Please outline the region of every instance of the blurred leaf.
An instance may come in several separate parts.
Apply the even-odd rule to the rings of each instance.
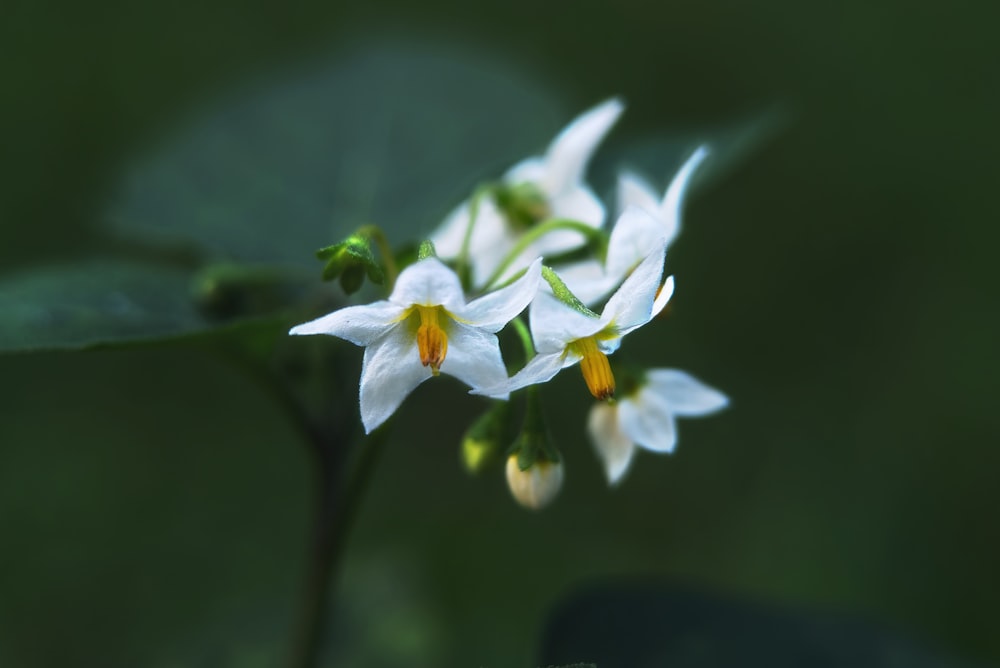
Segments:
[[[431,229],[483,179],[495,177],[514,162],[542,149],[569,114],[556,113],[546,90],[496,62],[469,53],[400,48],[362,49],[307,72],[287,72],[222,100],[125,175],[108,217],[115,230],[132,238],[163,243],[192,243],[224,259],[298,266],[314,270],[314,249],[338,240],[363,223],[376,223],[388,231],[392,245],[417,240]]]
[[[853,618],[768,606],[758,603],[734,600],[661,585],[636,583],[592,588],[563,601],[551,617],[543,641],[542,664],[563,661],[570,657],[585,657],[597,664],[622,668],[726,668],[733,667],[799,668],[805,666],[824,666],[828,668],[970,668],[974,665],[928,650],[887,629]]]
[[[33,269],[0,278],[0,352],[72,349],[137,340],[156,340],[195,333],[218,327],[224,322],[208,314],[198,301],[189,272],[151,265],[110,260]]]
[[[785,107],[776,106],[738,119],[728,123],[643,135],[626,142],[609,146],[607,150],[599,154],[592,173],[599,182],[613,183],[619,171],[626,168],[643,174],[662,194],[677,170],[698,146],[707,145],[711,153],[692,176],[691,187],[693,192],[721,181],[733,170],[738,168],[773,138],[790,122],[791,114]]]

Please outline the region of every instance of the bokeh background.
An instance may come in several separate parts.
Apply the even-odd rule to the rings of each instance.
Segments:
[[[670,261],[680,286],[669,322],[630,341],[649,363],[685,368],[731,395],[732,409],[712,419],[681,423],[679,452],[669,458],[643,454],[621,489],[607,490],[579,418],[588,405],[577,377],[558,378],[546,401],[568,464],[566,489],[550,510],[532,515],[510,501],[500,473],[470,479],[458,464],[457,443],[464,425],[448,417],[479,406],[450,383],[427,384],[403,407],[356,524],[339,584],[339,620],[328,665],[527,666],[538,662],[544,623],[553,605],[582,587],[624,578],[677,586],[808,615],[818,611],[864,620],[954,656],[990,664],[999,662],[1000,540],[996,396],[998,324],[993,260],[1000,237],[995,193],[998,173],[997,7],[988,3],[843,2],[828,6],[794,2],[400,2],[69,2],[8,3],[1,26],[0,257],[4,272],[102,249],[101,219],[128,165],[153,150],[207,103],[261,76],[292,72],[367,43],[435,45],[446,53],[502,64],[552,96],[549,132],[598,100],[621,93],[630,107],[611,143],[726,123],[777,104],[786,112],[782,126],[692,201]],[[259,387],[202,345],[177,343],[152,348],[0,357],[0,666],[265,666],[282,654],[303,567],[311,484],[307,456],[292,425]]]

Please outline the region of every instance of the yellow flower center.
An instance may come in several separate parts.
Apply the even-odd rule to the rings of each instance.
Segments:
[[[440,314],[443,309],[439,306],[424,306],[416,305],[412,307],[419,313],[420,323],[416,335],[421,362],[425,366],[429,366],[435,376],[439,374],[440,367],[446,357],[448,344],[448,337],[441,325],[439,318]]]
[[[583,376],[588,388],[594,397],[600,400],[610,399],[615,393],[615,380],[607,356],[598,349],[596,337],[592,336],[574,341],[569,345],[569,349],[582,356],[580,365]]]

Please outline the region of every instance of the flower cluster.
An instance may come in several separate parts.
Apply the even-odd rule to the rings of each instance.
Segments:
[[[710,153],[705,145],[694,150],[661,196],[645,180],[630,172],[619,175],[616,220],[607,233],[605,207],[583,180],[591,156],[623,111],[623,104],[614,98],[579,116],[556,137],[543,156],[529,158],[510,169],[501,179],[478,188],[470,199],[456,208],[421,247],[416,260],[396,274],[397,259],[374,226],[365,226],[345,241],[319,252],[328,262],[326,278],[344,275],[334,260],[352,268],[350,287],[357,289],[366,274],[373,281],[387,280],[387,298],[369,304],[347,307],[293,328],[291,334],[328,334],[365,347],[360,383],[360,414],[366,433],[380,427],[421,382],[444,373],[459,379],[475,393],[495,402],[469,429],[462,448],[467,467],[476,471],[502,451],[506,454],[506,478],[513,497],[525,507],[540,508],[556,497],[564,476],[562,457],[551,439],[540,406],[540,387],[563,369],[579,364],[585,385],[596,400],[586,425],[610,483],[617,484],[628,470],[637,448],[670,453],[677,443],[675,417],[706,415],[726,407],[727,397],[680,370],[619,367],[610,360],[628,333],[651,322],[665,308],[675,289],[673,276],[664,277],[665,253],[679,231],[683,202],[691,177]],[[511,376],[497,334],[507,327],[519,336],[525,361]],[[518,436],[511,426],[510,394],[524,388],[524,417]],[[379,241],[380,265],[368,242]],[[527,310],[529,326],[521,319]]]

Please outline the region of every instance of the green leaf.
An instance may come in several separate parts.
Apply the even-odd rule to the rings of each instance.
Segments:
[[[658,190],[658,194],[662,195],[676,171],[698,146],[707,145],[710,154],[692,176],[690,190],[695,193],[724,179],[733,170],[745,163],[752,163],[754,153],[776,136],[789,121],[790,113],[783,107],[776,106],[727,122],[677,129],[665,128],[655,133],[642,134],[629,141],[611,145],[598,155],[591,173],[597,181],[611,183],[623,168],[637,171],[648,179]]]
[[[191,244],[224,259],[313,269],[313,250],[342,238],[363,223],[374,223],[386,230],[393,247],[423,238],[484,179],[497,176],[514,163],[541,150],[572,112],[557,111],[547,90],[498,62],[464,52],[368,47],[298,74],[288,74],[219,100],[193,124],[182,128],[157,151],[133,166],[121,183],[107,217],[114,230],[130,238],[153,243]]]
[[[226,321],[213,316],[205,301],[199,299],[198,288],[188,272],[153,265],[107,260],[33,269],[0,277],[0,353],[81,348],[140,340],[157,340],[192,334],[219,327]]]

